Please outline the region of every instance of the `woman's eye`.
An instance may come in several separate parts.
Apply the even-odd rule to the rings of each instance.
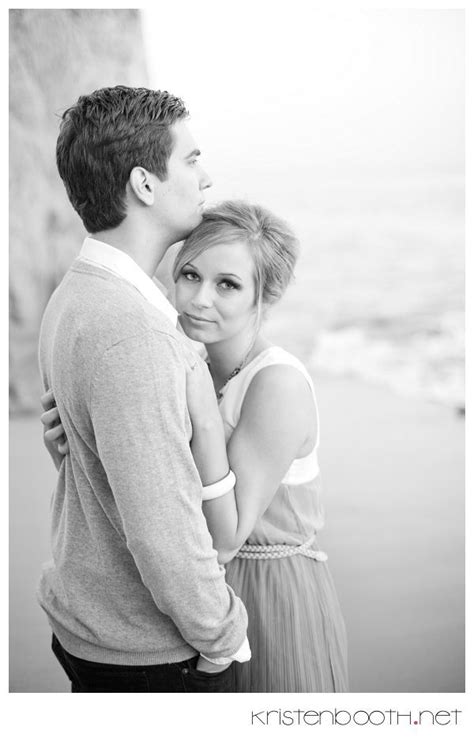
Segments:
[[[238,290],[239,286],[235,283],[231,281],[227,280],[223,280],[220,284],[225,290]]]
[[[181,274],[185,279],[186,280],[191,282],[197,280],[198,278],[197,274],[195,272],[189,271],[187,272],[182,272]]]

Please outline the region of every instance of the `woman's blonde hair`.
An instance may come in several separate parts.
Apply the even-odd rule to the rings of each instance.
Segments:
[[[259,318],[263,307],[273,304],[281,298],[293,276],[293,271],[298,255],[299,243],[289,225],[262,206],[254,205],[244,201],[229,201],[220,203],[204,212],[202,221],[191,233],[184,242],[175,260],[173,268],[173,278],[176,283],[183,266],[209,248],[219,244],[246,243],[250,248],[255,267],[256,305]]]

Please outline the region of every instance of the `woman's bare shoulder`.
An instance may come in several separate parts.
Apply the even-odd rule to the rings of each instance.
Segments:
[[[313,396],[312,391],[307,379],[299,369],[293,365],[278,362],[267,365],[256,372],[249,385],[244,401],[244,405],[257,405],[275,411],[279,409],[306,416],[308,412],[314,405],[312,404]]]

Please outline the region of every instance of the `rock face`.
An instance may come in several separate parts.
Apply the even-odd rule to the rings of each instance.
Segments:
[[[55,163],[55,146],[62,112],[81,95],[101,87],[114,85],[147,86],[147,77],[140,14],[138,10],[10,10],[10,410],[14,413],[38,410],[41,390],[37,359],[37,341],[42,314],[49,297],[79,250],[85,232],[82,224],[69,202]]]

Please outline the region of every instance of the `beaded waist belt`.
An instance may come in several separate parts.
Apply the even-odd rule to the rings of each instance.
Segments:
[[[324,551],[311,549],[310,547],[316,536],[312,535],[306,542],[301,545],[297,546],[282,544],[260,545],[244,544],[238,552],[235,557],[245,559],[276,559],[283,558],[295,555],[302,555],[320,562],[326,561],[328,557]]]

